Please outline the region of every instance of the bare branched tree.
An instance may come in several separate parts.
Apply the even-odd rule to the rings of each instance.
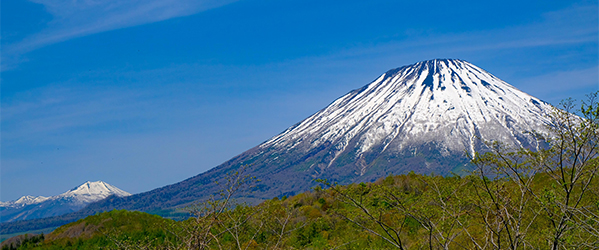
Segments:
[[[372,185],[361,183],[354,189],[343,189],[337,185],[330,183],[326,180],[316,180],[327,187],[335,194],[335,198],[346,204],[357,208],[360,213],[336,213],[341,217],[368,232],[379,237],[397,248],[402,249],[406,248],[402,240],[402,233],[405,229],[406,216],[395,214],[389,214],[383,209],[379,209],[369,206],[366,201],[367,196],[372,190]],[[373,222],[379,229],[370,227]],[[393,217],[391,220],[389,217]]]
[[[597,176],[599,169],[599,105],[597,101],[597,92],[588,96],[588,101],[583,101],[579,109],[575,108],[574,100],[569,99],[562,102],[560,109],[555,109],[552,118],[552,125],[549,129],[550,133],[542,138],[549,142],[551,146],[549,149],[544,149],[534,155],[538,163],[549,177],[552,182],[552,189],[546,189],[543,194],[543,206],[551,223],[553,231],[550,237],[551,249],[556,249],[586,245],[590,243],[597,247],[599,246],[598,239],[599,218],[597,214],[599,197]],[[574,236],[580,231],[590,234],[592,238],[585,237],[584,243],[565,239]],[[571,113],[577,113],[581,116],[576,116]]]
[[[477,181],[477,189],[479,211],[492,235],[491,242],[495,248],[505,248],[506,243],[512,250],[520,246],[531,247],[532,242],[527,239],[532,224],[539,220],[541,224],[547,224],[550,229],[534,238],[544,238],[549,249],[583,248],[591,246],[599,248],[599,202],[599,193],[597,175],[599,171],[599,106],[597,102],[597,93],[592,93],[577,110],[573,100],[569,99],[562,102],[559,108],[555,108],[550,116],[551,122],[547,127],[548,133],[530,132],[546,147],[509,149],[497,142],[488,144],[490,152],[475,155],[473,162],[477,167],[475,172],[480,177]],[[518,190],[507,190],[515,186]]]
[[[510,150],[505,148],[503,144],[496,142],[487,144],[491,151],[484,154],[476,154],[472,162],[476,167],[474,172],[479,178],[473,178],[477,199],[475,203],[480,216],[490,234],[486,242],[490,243],[496,249],[506,248],[510,249],[529,248],[534,244],[527,241],[527,233],[539,213],[538,209],[534,206],[533,177],[539,172],[539,168],[529,161],[527,149]]]
[[[236,244],[239,249],[245,248],[239,241],[239,229],[256,213],[243,213],[242,206],[235,214],[233,210],[238,205],[234,201],[234,197],[242,193],[250,190],[258,180],[256,178],[246,174],[247,166],[243,165],[237,170],[228,174],[223,181],[217,184],[221,185],[221,189],[217,195],[212,195],[206,200],[192,205],[188,209],[193,216],[193,220],[184,227],[185,232],[181,239],[187,249],[211,249],[213,244],[219,248],[223,247],[218,237],[226,233],[230,233],[236,240]]]

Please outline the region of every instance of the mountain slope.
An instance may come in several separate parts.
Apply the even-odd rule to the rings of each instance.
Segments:
[[[102,181],[90,182],[89,181],[81,185],[59,195],[48,197],[38,196],[40,197],[24,196],[14,201],[4,202],[0,203],[0,222],[33,219],[60,215],[77,211],[89,204],[106,198],[112,195],[119,197],[132,195],[128,193]]]
[[[250,197],[260,199],[292,194],[306,190],[315,185],[313,178],[326,178],[343,183],[372,180],[392,173],[399,174],[411,171],[442,174],[461,171],[468,166],[469,161],[465,153],[485,149],[481,140],[498,140],[513,146],[536,147],[536,142],[526,131],[543,131],[549,122],[546,116],[551,110],[550,105],[519,90],[482,69],[463,60],[437,59],[417,63],[388,71],[366,86],[352,91],[336,100],[327,107],[265,142],[204,173],[180,182],[144,193],[121,198],[115,197],[88,206],[83,212],[89,213],[108,210],[113,208],[148,211],[155,211],[166,208],[179,207],[217,192],[219,188],[214,182],[222,179],[227,172],[237,169],[243,165],[249,165],[248,173],[262,180]]]

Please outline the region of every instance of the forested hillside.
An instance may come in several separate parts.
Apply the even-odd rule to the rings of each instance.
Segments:
[[[599,108],[595,101],[596,93],[576,111],[581,117],[573,115],[575,108],[572,102],[567,102],[551,116],[552,122],[551,133],[544,135],[532,132],[543,146],[535,149],[506,147],[499,142],[488,143],[489,152],[471,156],[475,170],[468,176],[450,176],[411,174],[384,177],[375,182],[339,185],[321,179],[311,191],[290,197],[277,197],[254,206],[237,203],[233,198],[246,192],[252,192],[260,180],[246,174],[243,167],[218,182],[222,190],[207,200],[187,208],[193,217],[183,221],[175,221],[139,212],[115,211],[94,215],[61,227],[46,236],[25,237],[18,249],[77,249],[92,248],[115,249],[329,249],[382,249],[386,248],[419,249],[599,249],[599,183],[597,176],[599,169]],[[2,246],[7,250],[20,244]]]
[[[315,189],[292,197],[275,198],[256,206],[238,205],[234,207],[222,200],[200,204],[190,210],[198,215],[186,221],[175,221],[144,213],[121,210],[98,214],[64,226],[45,236],[45,240],[41,242],[30,242],[18,249],[87,249],[91,248],[126,249],[201,249],[205,248],[246,249],[275,249],[304,248],[327,249],[338,247],[342,249],[387,248],[418,249],[422,248],[445,249],[515,249],[519,248],[550,249],[555,240],[559,249],[572,247],[593,248],[599,247],[598,222],[596,215],[599,211],[596,179],[588,185],[587,194],[566,210],[557,208],[565,199],[548,174],[537,174],[529,180],[531,195],[522,195],[521,186],[509,179],[487,180],[473,175],[464,177],[455,176],[447,177],[428,175],[408,174],[381,179],[374,183],[364,183]],[[565,218],[565,227],[560,227],[558,222]],[[571,197],[577,197],[581,194],[579,189]],[[532,193],[538,193],[538,197],[532,197]]]

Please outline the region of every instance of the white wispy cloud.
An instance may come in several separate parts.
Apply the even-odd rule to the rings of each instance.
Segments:
[[[431,54],[444,55],[463,52],[495,52],[499,50],[506,50],[550,46],[573,45],[592,42],[597,43],[599,39],[599,17],[597,4],[572,6],[568,8],[552,12],[545,13],[537,22],[528,23],[517,26],[513,26],[480,31],[475,31],[459,33],[437,33],[422,35],[412,35],[407,38],[367,47],[355,47],[334,56],[340,57],[348,57],[368,55],[395,55],[400,51],[403,55],[420,54]]]
[[[2,121],[4,136],[2,141],[16,139],[22,140],[30,137],[34,139],[45,136],[59,134],[66,130],[89,129],[107,123],[118,121],[139,119],[141,115],[139,106],[145,105],[150,101],[147,101],[149,95],[139,90],[134,92],[121,90],[113,88],[104,90],[96,88],[43,87],[22,93],[13,100],[3,100],[2,107]],[[129,112],[123,113],[123,109]]]
[[[593,68],[582,69],[578,69],[566,71],[553,72],[546,74],[523,79],[520,82],[523,91],[531,93],[535,93],[539,96],[543,96],[545,101],[556,104],[568,96],[574,96],[575,99],[582,100],[586,99],[579,93],[583,93],[587,94],[592,92],[599,91],[599,67],[591,67]]]
[[[46,28],[38,33],[32,34],[20,41],[12,44],[5,45],[3,49],[3,70],[13,67],[17,61],[24,60],[21,56],[25,53],[48,45],[87,35],[118,29],[156,22],[178,17],[190,15],[225,5],[238,0],[130,0],[126,1],[114,0],[30,0],[44,6],[47,12],[53,16],[53,20],[48,23]]]

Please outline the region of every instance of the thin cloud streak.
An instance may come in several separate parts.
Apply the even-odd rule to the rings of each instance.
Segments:
[[[589,93],[599,91],[599,67],[593,67],[591,68],[558,72],[553,72],[548,74],[522,79],[519,84],[525,87],[520,88],[526,92],[532,93],[533,91],[538,95],[549,99],[543,100],[555,104],[564,99],[564,95],[568,95],[573,93],[580,92]]]
[[[395,41],[370,47],[356,48],[351,48],[334,56],[340,57],[382,54],[387,54],[400,52],[408,54],[423,52],[416,49],[445,51],[452,52],[469,52],[529,48],[534,47],[568,45],[598,42],[599,30],[596,25],[598,22],[597,5],[589,5],[587,6],[577,6],[546,14],[543,21],[526,25],[486,31],[449,34],[435,34],[427,36],[413,37],[409,40]],[[590,21],[588,17],[594,18]]]
[[[4,45],[2,70],[14,68],[15,64],[23,60],[22,55],[26,53],[45,46],[71,39],[107,31],[161,21],[177,17],[192,15],[197,13],[229,4],[238,0],[205,0],[201,1],[185,0],[174,1],[170,0],[137,0],[129,1],[107,0],[86,0],[82,1],[62,0],[31,0],[44,6],[45,8],[54,18],[43,31],[29,36],[17,43]]]
[[[150,102],[148,93],[140,93],[141,89],[134,93],[116,89],[100,91],[95,89],[43,88],[27,92],[28,99],[15,103],[8,101],[2,102],[2,123],[4,135],[2,141],[19,139],[19,141],[60,134],[62,131],[101,126],[103,124],[118,121],[140,119],[140,116],[149,115],[140,113],[140,106],[147,106]]]

